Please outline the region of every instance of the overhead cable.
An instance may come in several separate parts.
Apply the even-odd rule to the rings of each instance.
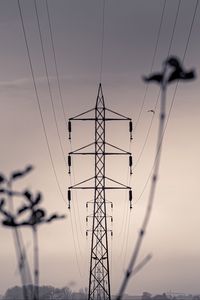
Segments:
[[[199,2],[199,0],[196,0],[195,8],[194,11],[191,23],[187,40],[186,45],[183,56],[182,61],[183,62],[184,62],[188,48],[191,35],[194,24],[195,19]],[[172,110],[174,104],[177,91],[178,87],[179,81],[177,81],[172,99],[169,110],[166,120],[165,127],[163,131],[163,133],[161,141],[162,143],[162,140],[165,134],[169,120]],[[138,202],[141,198],[143,194],[146,189],[148,183],[151,177],[153,171],[154,165],[152,167],[148,177],[142,190],[136,202]],[[156,158],[158,153],[157,153],[155,159],[156,162]]]
[[[42,52],[42,54],[45,70],[48,87],[50,97],[51,105],[53,113],[54,120],[58,137],[61,151],[62,153],[65,164],[66,164],[64,149],[63,148],[59,131],[57,119],[55,111],[55,107],[54,103],[53,98],[51,87],[49,77],[47,65],[45,52],[44,47],[43,39],[41,29],[40,23],[37,6],[36,0],[34,0],[34,4],[37,21],[38,28],[40,40]]]
[[[38,92],[36,84],[35,76],[34,74],[32,62],[30,54],[30,51],[28,43],[27,38],[25,27],[25,23],[24,23],[22,11],[21,7],[20,0],[17,0],[19,12],[22,28],[23,33],[28,57],[31,74],[37,102],[38,107],[43,129],[45,139],[48,151],[51,164],[52,168],[55,178],[57,185],[59,191],[63,201],[66,203],[65,199],[63,195],[56,171],[51,151],[46,129],[43,117],[40,101]]]
[[[155,113],[153,113],[151,117],[150,123],[148,128],[146,136],[141,150],[135,163],[134,168],[135,169],[141,159],[142,156],[147,143],[152,126],[153,125],[153,121],[155,117]],[[174,39],[174,35],[176,27],[179,14],[181,2],[183,0],[179,0],[175,17],[174,26],[173,24],[172,34],[170,40],[167,56],[168,58],[170,53],[171,49],[173,40]],[[153,110],[156,111],[157,106],[160,96],[160,90],[159,90],[155,105],[154,106]]]
[[[56,50],[53,35],[53,28],[50,13],[48,2],[48,0],[45,1],[46,6],[48,21],[49,30],[51,43],[52,48],[53,52],[53,58],[55,66],[57,83],[58,85],[59,96],[61,104],[64,121],[65,126],[67,130],[67,127],[65,117],[65,111],[64,104],[61,87],[60,80],[59,72],[58,68]],[[75,229],[76,231],[77,242],[80,255],[82,255],[79,238],[78,237],[78,230],[76,218],[76,214],[74,210]],[[80,271],[80,267],[78,261],[78,256],[76,246],[74,233],[74,229],[72,228],[73,239],[74,241],[74,246],[76,254],[77,260],[78,268]],[[78,204],[76,200],[75,202],[77,206],[78,216],[78,220],[79,228],[81,232],[82,236],[83,236],[82,230],[80,222],[80,213]],[[73,163],[72,161],[73,179],[75,182],[75,175],[74,170]],[[70,215],[71,221],[71,225],[73,228],[73,222],[71,217]],[[72,151],[72,145],[70,142],[70,151]],[[76,191],[75,190],[75,195],[77,201],[77,196]],[[72,179],[70,176],[70,180],[72,186]],[[80,275],[82,274],[79,271]]]
[[[102,76],[103,62],[104,46],[104,39],[105,23],[105,0],[103,0],[103,10],[102,25],[101,43],[101,47],[100,62],[100,84],[102,81]]]
[[[155,61],[156,56],[158,47],[158,45],[160,37],[161,30],[163,22],[165,9],[166,7],[166,0],[164,0],[163,4],[163,8],[162,10],[160,22],[159,26],[156,40],[156,44],[154,50],[153,56],[150,69],[150,73],[152,72]],[[140,109],[138,117],[136,121],[135,128],[134,126],[134,131],[136,131],[137,127],[141,117],[142,112],[144,108],[144,106],[146,99],[148,91],[149,85],[147,82],[144,95]]]

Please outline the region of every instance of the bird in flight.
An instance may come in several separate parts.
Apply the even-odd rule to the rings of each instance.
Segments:
[[[153,112],[151,113],[155,114],[155,110],[151,109],[151,110],[146,111],[149,112]]]

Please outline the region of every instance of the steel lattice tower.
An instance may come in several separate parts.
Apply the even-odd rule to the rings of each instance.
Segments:
[[[129,189],[130,208],[132,208],[132,192],[130,187],[120,183],[106,176],[105,161],[106,155],[129,155],[129,160],[130,172],[131,174],[132,162],[132,158],[131,153],[123,150],[107,142],[105,138],[105,127],[106,121],[129,120],[129,130],[132,139],[132,123],[130,119],[109,109],[105,108],[104,98],[101,83],[99,86],[95,108],[69,119],[68,127],[69,131],[69,138],[71,139],[71,120],[88,121],[95,121],[95,141],[92,143],[69,153],[68,159],[69,173],[70,175],[71,159],[71,155],[95,155],[95,176],[70,187],[68,191],[69,208],[70,208],[71,194],[72,189],[94,189],[94,196],[93,201],[88,201],[86,205],[91,202],[93,206],[92,225],[92,229],[85,231],[87,235],[89,230],[92,233],[91,242],[90,271],[89,276],[89,285],[88,300],[111,300],[109,266],[108,243],[108,233],[110,230],[108,229],[107,220],[108,216],[106,210],[108,204],[113,202],[106,201],[106,197],[105,193],[106,189]],[[83,116],[92,112],[94,110],[94,117],[90,118],[84,118]],[[83,152],[83,150],[91,148],[89,147],[93,146],[94,150],[90,152]],[[116,151],[114,152],[107,151],[108,146]],[[106,112],[112,115],[107,118]],[[112,186],[107,186],[108,182],[112,184]],[[93,185],[84,185],[93,182]]]
[[[95,110],[95,181],[94,204],[94,213],[92,229],[91,255],[90,264],[89,289],[89,299],[110,299],[110,287],[109,266],[108,249],[107,222],[106,217],[105,186],[105,118],[105,110],[104,99],[102,91],[101,84],[99,87]],[[102,293],[105,297],[101,298]]]

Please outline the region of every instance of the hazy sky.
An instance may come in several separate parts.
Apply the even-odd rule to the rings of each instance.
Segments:
[[[71,217],[75,239],[74,247],[69,211],[59,192],[52,169],[37,104],[16,0],[0,0],[0,102],[1,172],[8,174],[13,170],[22,168],[31,162],[36,170],[25,179],[15,184],[18,189],[30,188],[34,191],[43,191],[44,203],[49,212],[67,213],[67,219],[48,226],[44,225],[40,230],[40,244],[41,284],[51,284],[59,287],[75,283],[72,288],[77,289],[88,285],[90,238],[86,241],[85,233],[86,227],[85,218],[87,214],[85,203],[93,197],[92,193],[77,192],[73,199]],[[200,226],[199,177],[200,158],[199,125],[200,127],[199,78],[195,82],[179,84],[165,136],[158,187],[152,216],[139,259],[150,253],[154,254],[152,260],[129,284],[127,292],[135,294],[149,291],[153,293],[169,291],[191,293],[200,293],[199,283],[200,271],[200,243],[198,230]],[[137,120],[145,91],[141,76],[149,73],[155,47],[164,0],[106,0],[105,11],[105,30],[102,82],[106,106],[132,118],[134,123]],[[94,107],[99,83],[103,0],[49,0],[56,54],[65,109],[66,119],[88,109]],[[113,293],[117,292],[132,251],[144,214],[148,198],[149,184],[140,198],[153,163],[158,119],[158,111],[156,110],[153,125],[143,153],[134,171],[131,182],[134,193],[133,208],[129,216],[127,195],[123,192],[109,193],[109,199],[114,202],[113,219],[114,234],[112,244],[111,288]],[[43,115],[57,175],[64,197],[70,182],[65,163],[63,159],[55,126],[45,73],[33,1],[22,0],[21,3],[31,57]],[[48,26],[47,13],[44,0],[37,1],[45,51],[59,131],[66,154],[70,151],[67,130],[61,108]],[[0,227],[1,246],[0,251],[0,293],[4,293],[7,288],[19,283],[11,230]],[[182,57],[185,49],[196,0],[182,0],[171,49],[171,53]],[[154,107],[158,93],[158,86],[150,85],[143,110],[134,135],[132,150],[135,162],[140,155],[151,120],[151,114],[146,111]],[[162,61],[167,54],[178,3],[174,0],[167,0],[153,70],[160,70]],[[189,68],[195,67],[198,75],[200,67],[199,55],[200,51],[199,31],[200,27],[200,6],[198,8],[185,59],[185,66]],[[125,149],[129,147],[128,126],[120,124],[108,125],[107,140]],[[76,148],[94,140],[92,124],[77,124],[73,126],[72,148]],[[107,163],[107,174],[117,180],[127,183],[128,163],[126,159],[111,158]],[[93,175],[94,168],[92,159],[83,158],[74,159],[74,177],[76,182]],[[24,233],[25,242],[30,260],[32,260],[32,239],[30,230],[26,229]],[[172,100],[175,84],[168,89],[168,109]]]

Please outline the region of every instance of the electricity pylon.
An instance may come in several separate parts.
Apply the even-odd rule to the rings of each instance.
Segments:
[[[105,164],[107,155],[128,155],[129,157],[130,174],[132,174],[132,158],[131,153],[113,145],[107,142],[105,138],[105,126],[107,121],[129,121],[129,125],[130,139],[132,139],[132,123],[131,119],[113,111],[105,107],[104,98],[101,83],[99,86],[95,108],[89,110],[69,119],[68,126],[70,140],[72,130],[71,121],[95,121],[95,141],[87,145],[69,153],[68,159],[69,173],[70,175],[71,161],[71,155],[94,155],[95,159],[95,176],[69,187],[68,194],[69,207],[70,209],[71,194],[71,190],[80,189],[94,189],[94,200],[86,203],[87,207],[89,203],[93,203],[92,225],[92,229],[86,231],[86,236],[90,230],[92,234],[91,241],[90,270],[89,277],[89,285],[88,300],[111,300],[109,265],[108,244],[108,232],[110,231],[112,236],[112,231],[108,229],[107,222],[107,217],[112,217],[107,215],[107,204],[110,203],[112,208],[112,202],[106,200],[106,190],[111,189],[128,189],[129,191],[130,208],[132,208],[132,191],[130,187],[106,176]],[[87,117],[91,112],[95,114],[91,117]],[[115,149],[111,152],[107,149]]]

